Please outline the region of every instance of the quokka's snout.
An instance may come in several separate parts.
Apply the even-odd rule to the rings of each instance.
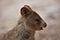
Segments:
[[[44,22],[44,29],[47,25],[46,22],[45,24]]]
[[[47,26],[46,22],[42,19],[40,26],[42,30],[44,28]]]
[[[43,27],[44,29],[47,25],[45,21],[40,17],[39,27],[38,25],[37,27],[38,29],[36,30],[43,30]]]

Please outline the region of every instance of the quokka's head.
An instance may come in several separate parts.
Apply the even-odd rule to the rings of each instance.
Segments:
[[[21,8],[21,15],[27,20],[25,22],[28,27],[34,30],[41,30],[47,26],[47,25],[41,17],[34,11],[29,7],[31,6],[26,5],[25,6]]]

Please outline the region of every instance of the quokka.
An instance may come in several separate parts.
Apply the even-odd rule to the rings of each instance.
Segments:
[[[11,30],[5,34],[0,38],[0,40],[35,40],[34,36],[35,34],[36,29],[37,30],[41,30],[46,27],[47,24],[45,22],[37,13],[30,8],[30,6],[26,5],[24,5],[21,9],[20,13],[21,11],[21,17],[18,22],[16,26],[17,27],[15,27]]]

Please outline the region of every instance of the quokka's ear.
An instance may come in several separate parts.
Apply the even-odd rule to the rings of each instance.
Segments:
[[[21,15],[24,16],[29,16],[31,13],[31,8],[27,5],[25,5],[25,6],[21,8]]]

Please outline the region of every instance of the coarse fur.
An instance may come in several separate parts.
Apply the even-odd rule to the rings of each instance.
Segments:
[[[36,29],[37,30],[41,30],[46,27],[46,24],[42,18],[34,11],[27,5],[23,5],[25,6],[21,8],[21,18],[19,20],[17,25],[15,26],[17,27],[15,27],[11,30],[5,34],[4,34],[0,40],[35,40],[34,36],[35,34]]]

